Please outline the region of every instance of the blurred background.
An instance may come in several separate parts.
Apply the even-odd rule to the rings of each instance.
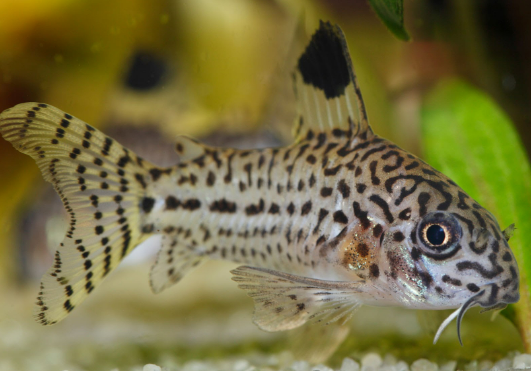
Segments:
[[[251,148],[288,144],[295,110],[290,74],[297,58],[321,19],[338,23],[344,31],[374,131],[422,157],[419,126],[421,102],[429,90],[444,78],[458,76],[490,94],[511,117],[529,154],[531,143],[531,2],[518,1],[405,0],[405,25],[413,41],[399,41],[386,28],[364,0],[4,0],[0,1],[0,111],[22,102],[35,101],[52,104],[99,128],[148,160],[165,167],[176,163],[172,138],[183,133],[216,146]],[[72,315],[56,326],[44,328],[32,321],[31,313],[40,277],[52,263],[52,254],[67,229],[60,201],[49,184],[43,182],[32,160],[13,149],[9,142],[0,142],[0,369],[79,369],[124,367],[145,362],[170,362],[251,352],[282,352],[290,341],[286,334],[266,334],[253,327],[251,302],[230,279],[230,263],[210,262],[185,278],[180,284],[155,297],[149,290],[149,261],[157,249],[157,240],[148,242]],[[461,349],[455,340],[455,329],[448,330],[437,349],[431,346],[432,320],[418,319],[413,311],[373,308],[360,311],[353,322],[353,332],[338,354],[360,354],[373,348],[411,361],[426,351],[436,359],[457,358],[471,359],[487,355],[493,360],[522,347],[516,330],[502,317],[487,325],[497,329],[494,335],[476,331],[490,319],[472,314],[470,324],[465,323],[464,334],[477,347]],[[397,350],[397,338],[404,346]],[[265,357],[259,362],[274,362]]]

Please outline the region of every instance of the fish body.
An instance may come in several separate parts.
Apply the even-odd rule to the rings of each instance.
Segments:
[[[293,79],[300,108],[294,131],[295,143],[287,147],[252,150],[240,150],[209,147],[181,136],[175,146],[181,160],[174,167],[162,168],[147,162],[91,126],[47,104],[25,103],[0,114],[0,133],[19,150],[35,158],[46,180],[54,184],[70,216],[70,227],[55,256],[55,264],[43,278],[37,304],[36,319],[44,325],[56,323],[72,311],[135,246],[152,234],[162,234],[162,246],[150,277],[153,290],[159,292],[180,280],[186,273],[206,259],[228,260],[244,264],[233,271],[233,279],[255,300],[255,324],[267,331],[291,329],[309,322],[345,322],[360,304],[426,309],[459,308],[441,328],[457,315],[458,323],[469,306],[478,305],[490,309],[518,301],[519,276],[516,261],[495,218],[448,178],[415,156],[373,133],[368,121],[343,34],[339,28],[323,22],[299,60]]]

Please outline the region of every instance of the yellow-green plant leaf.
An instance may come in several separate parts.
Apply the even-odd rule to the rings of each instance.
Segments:
[[[372,8],[376,13],[380,19],[393,34],[399,39],[406,41],[410,40],[410,37],[404,27],[403,8],[403,0],[368,0]]]
[[[510,245],[517,259],[521,278],[520,301],[513,306],[515,321],[521,332],[526,350],[531,352],[531,307],[530,303],[531,273],[531,174],[529,162],[519,137],[507,115],[498,107],[494,101],[476,88],[457,80],[450,80],[442,83],[433,90],[424,103],[422,111],[422,126],[424,157],[430,164],[450,177],[472,197],[494,214],[503,229],[513,223],[517,224],[514,235],[510,240]]]

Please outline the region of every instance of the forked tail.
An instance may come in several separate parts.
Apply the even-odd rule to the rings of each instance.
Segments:
[[[126,255],[146,237],[141,230],[142,221],[141,200],[145,195],[147,185],[151,180],[149,171],[153,166],[91,126],[56,108],[45,104],[24,103],[0,113],[0,134],[18,150],[32,157],[38,165],[45,180],[53,184],[70,217],[69,228],[64,239],[56,251],[54,265],[43,277],[35,311],[36,320],[44,325],[51,325],[66,317],[119,263]]]

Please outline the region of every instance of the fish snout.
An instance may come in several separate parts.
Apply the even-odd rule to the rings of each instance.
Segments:
[[[503,284],[509,281],[503,280],[505,281],[491,283],[483,286],[481,288],[482,295],[478,295],[475,302],[487,310],[496,309],[503,309],[508,304],[516,303],[520,299],[519,288],[519,280],[511,281],[511,283],[505,286]]]
[[[471,264],[470,268],[475,269],[480,276],[486,281],[482,284],[478,284],[479,288],[478,292],[484,290],[484,294],[477,298],[476,301],[481,307],[488,308],[501,306],[519,301],[519,272],[516,260],[505,238],[498,238],[492,233],[486,229],[481,229],[476,236],[474,243],[469,244],[472,252],[480,256],[479,260]]]

